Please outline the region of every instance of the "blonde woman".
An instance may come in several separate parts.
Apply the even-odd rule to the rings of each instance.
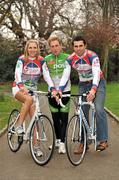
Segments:
[[[50,80],[49,72],[43,57],[41,55],[40,57],[39,42],[36,40],[32,39],[28,41],[27,42],[24,50],[24,54],[19,57],[16,65],[15,72],[15,79],[13,83],[12,93],[15,98],[22,103],[21,112],[20,110],[20,115],[16,129],[15,129],[18,134],[24,133],[23,127],[22,125],[27,115],[28,114],[29,114],[31,118],[34,112],[35,108],[33,104],[33,97],[29,95],[29,90],[36,90],[39,77],[43,74],[44,78],[50,87],[53,85],[51,78]]]

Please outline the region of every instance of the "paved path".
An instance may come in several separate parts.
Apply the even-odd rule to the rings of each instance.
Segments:
[[[6,134],[1,137],[0,138],[0,180],[103,180],[119,180],[119,124],[112,119],[113,118],[108,117],[109,125],[109,137],[110,135],[109,147],[107,150],[100,153],[94,151],[93,146],[90,149],[86,155],[84,160],[82,164],[80,166],[76,167],[70,164],[70,163],[67,158],[67,155],[59,155],[56,150],[51,160],[46,166],[42,167],[35,164],[31,157],[28,144],[23,144],[20,150],[16,153],[12,153],[9,148],[7,144]]]
[[[0,180],[103,180],[118,180],[119,178],[119,125],[110,118],[108,118],[109,120],[109,128],[110,138],[109,147],[106,151],[99,153],[95,152],[92,147],[90,149],[88,153],[87,153],[83,162],[80,166],[76,167],[72,166],[68,160],[66,155],[59,155],[56,150],[51,160],[46,166],[42,167],[39,166],[35,164],[31,157],[28,144],[23,144],[19,152],[15,153],[11,152],[8,147],[6,138],[6,134],[0,138]]]

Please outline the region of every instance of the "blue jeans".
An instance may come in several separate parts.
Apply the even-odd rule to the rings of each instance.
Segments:
[[[104,109],[104,105],[106,93],[106,81],[103,79],[101,79],[96,93],[96,98],[95,96],[94,102],[96,110],[96,117],[97,133],[97,141],[107,141],[108,139],[108,127],[106,113]],[[79,92],[82,93],[83,93],[90,90],[92,86],[92,83],[79,83],[79,88],[80,88]],[[86,108],[84,109],[86,117],[89,118],[87,117],[89,109],[88,107],[84,107]]]

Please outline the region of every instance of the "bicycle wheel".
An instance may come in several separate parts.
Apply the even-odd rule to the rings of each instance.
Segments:
[[[51,158],[52,154],[53,154],[55,138],[54,137],[54,129],[52,124],[50,120],[47,116],[43,115],[41,115],[38,120],[35,121],[32,126],[30,134],[30,144],[29,142],[31,154],[33,159],[37,164],[42,166],[43,165],[47,164]],[[35,145],[37,141],[37,146],[40,151],[40,155],[38,157],[35,151]]]
[[[80,126],[80,122],[79,117],[78,115],[74,115],[70,120],[68,124],[66,135],[66,150],[68,158],[71,163],[76,166],[80,164],[82,161],[84,157],[86,149],[86,131],[83,124],[82,125],[81,129]],[[84,147],[83,145],[83,150],[82,154],[75,154],[74,151],[75,149],[79,147],[79,146],[82,142],[83,140]]]
[[[97,132],[96,119],[96,115],[94,113],[94,133],[93,131],[94,135],[94,146],[96,152],[97,144],[98,144],[97,141]]]
[[[9,148],[10,146],[11,151],[16,152],[18,151],[23,141],[23,136],[18,136],[16,132],[15,131],[16,122],[17,122],[19,115],[19,111],[16,109],[15,109],[13,110],[12,111],[9,117],[8,122],[8,124],[7,137]]]

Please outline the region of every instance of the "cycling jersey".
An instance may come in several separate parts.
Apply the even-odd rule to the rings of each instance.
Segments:
[[[65,92],[66,91],[70,91],[71,87],[70,81],[69,79],[70,73],[69,71],[64,74],[64,70],[66,67],[66,60],[69,55],[64,53],[61,53],[57,56],[56,56],[53,54],[51,54],[45,57],[45,60],[47,64],[50,74],[51,77],[53,81],[54,85],[54,86],[57,90],[61,89]],[[67,81],[64,80],[67,79]],[[59,88],[62,87],[64,88]],[[62,77],[63,75],[63,79]],[[65,77],[66,76],[68,77]]]
[[[43,71],[43,74],[44,78],[50,87],[53,86],[54,86],[52,81],[50,77],[48,69],[44,60],[43,57],[39,56],[36,60],[36,58],[29,58],[26,60],[23,54],[22,56],[20,56],[17,62],[15,72],[15,80],[13,84],[13,86],[18,86],[20,88],[24,86],[28,89],[35,90],[37,89],[37,86],[38,80],[42,73]]]
[[[79,77],[79,81],[82,82],[87,82],[92,81],[92,88],[96,91],[101,77],[102,78],[103,78],[103,74],[100,68],[100,64],[99,59],[96,53],[95,53],[91,51],[86,49],[83,55],[80,58],[74,51],[67,59],[67,71],[70,71],[69,65],[73,67],[78,73]]]

